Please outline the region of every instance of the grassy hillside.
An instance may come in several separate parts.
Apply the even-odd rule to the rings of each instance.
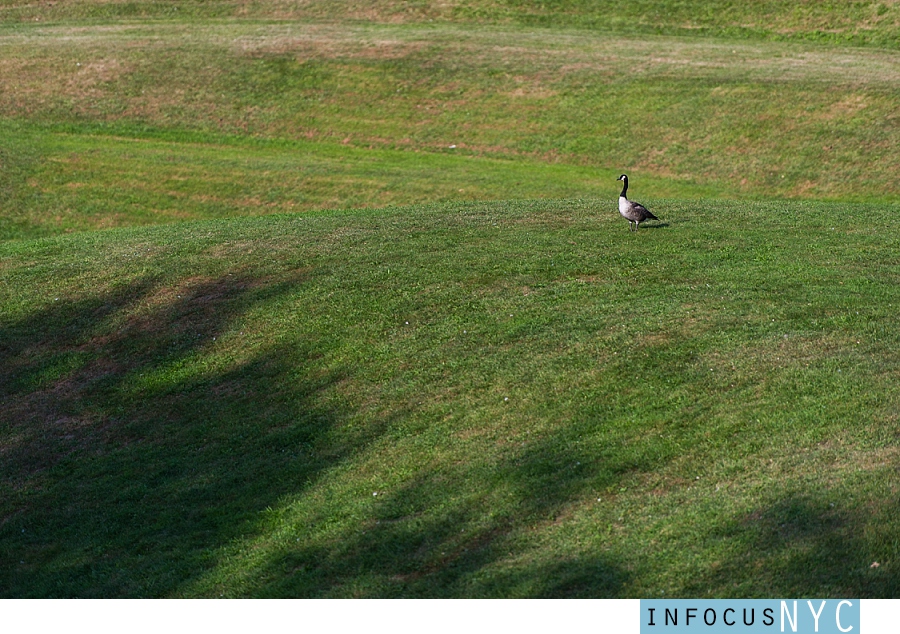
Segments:
[[[608,200],[476,203],[195,223],[0,243],[0,371],[3,492],[0,496],[0,585],[5,596],[897,596],[897,420],[900,404],[897,310],[900,301],[898,242],[897,205],[645,200],[663,220],[633,235]]]
[[[897,200],[898,192],[900,121],[897,116],[899,54],[882,50],[833,48],[816,45],[668,37],[627,37],[568,30],[421,24],[331,24],[223,20],[201,23],[194,21],[137,21],[79,25],[6,24],[0,28],[0,133],[0,200],[6,218],[1,237],[245,213],[430,201],[616,195],[606,178],[628,170],[655,196],[783,197],[855,200]],[[471,158],[504,159],[499,163]]]
[[[532,26],[557,26],[626,33],[698,34],[759,39],[808,39],[837,43],[869,44],[896,49],[900,40],[900,8],[895,0],[860,0],[845,2],[824,2],[820,0],[757,0],[753,2],[736,2],[732,0],[546,0],[539,2],[527,0],[444,0],[440,2],[421,0],[187,0],[61,0],[44,4],[15,0],[0,0],[0,20],[15,22],[146,18],[167,19],[251,18],[350,20],[398,23],[433,21],[446,22],[518,24]]]
[[[219,134],[152,131],[132,127],[119,129],[61,126],[0,125],[6,151],[0,149],[0,173],[5,177],[0,202],[6,213],[0,217],[0,239],[40,236],[82,230],[346,207],[358,208],[454,200],[520,199],[524,198],[611,195],[618,192],[617,171],[528,160],[454,155],[454,151],[427,153],[384,148],[372,149],[306,141],[257,140]],[[643,185],[648,193],[667,196],[716,195],[716,190],[686,180],[656,179]]]
[[[595,597],[898,596],[898,472],[900,398],[897,331],[900,61],[897,2],[555,1],[69,1],[41,3],[0,0],[0,543],[0,595],[20,596],[524,596]],[[632,175],[632,194],[663,219],[631,234],[614,207],[621,172]]]

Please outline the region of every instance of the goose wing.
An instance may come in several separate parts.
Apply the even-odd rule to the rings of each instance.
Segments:
[[[641,221],[649,219],[658,220],[658,218],[654,215],[645,207],[639,203],[631,202],[633,212],[640,217]]]

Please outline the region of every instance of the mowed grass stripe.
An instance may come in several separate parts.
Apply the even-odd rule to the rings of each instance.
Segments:
[[[896,595],[898,348],[895,315],[900,298],[896,205],[642,199],[662,219],[631,234],[609,201],[581,200],[458,203],[367,211],[335,211],[115,230],[0,244],[2,467],[7,485],[0,499],[3,589],[8,596],[767,596]]]
[[[340,144],[303,141],[273,141],[179,131],[145,130],[135,127],[77,126],[35,126],[9,121],[0,124],[5,140],[0,169],[6,187],[0,198],[6,210],[0,222],[0,239],[29,237],[81,230],[169,223],[178,221],[340,208],[369,208],[417,203],[473,200],[616,196],[615,170],[548,163],[534,159],[513,160],[459,154],[449,146],[440,153],[349,147]],[[716,191],[688,180],[648,179],[641,191],[650,196],[710,197]]]
[[[518,0],[450,0],[438,3],[384,0],[350,3],[336,3],[329,0],[314,0],[302,3],[267,0],[251,3],[227,0],[212,2],[189,0],[171,0],[124,3],[95,0],[56,3],[39,7],[29,2],[11,0],[0,6],[0,21],[14,25],[25,23],[62,21],[87,23],[112,20],[207,21],[238,18],[396,23],[460,23],[466,26],[489,23],[532,27],[551,26],[623,34],[660,34],[723,36],[744,39],[810,40],[830,43],[878,46],[896,48],[898,40],[898,9],[892,2],[877,0],[838,4],[808,3],[799,4],[790,0],[769,0],[738,5],[724,0],[694,0],[687,2],[668,0],[564,0],[560,2],[535,3]]]
[[[435,154],[456,146],[455,153],[530,162],[556,163],[654,175],[654,180],[687,181],[730,196],[891,201],[897,199],[897,156],[891,150],[900,140],[895,106],[898,82],[896,51],[724,39],[660,37],[636,38],[550,28],[408,24],[323,24],[221,20],[202,25],[179,22],[4,27],[0,40],[6,72],[0,75],[0,114],[23,125],[68,127],[75,132],[110,128],[123,136],[182,135],[213,143],[223,136],[341,144],[360,149],[386,149]],[[424,199],[389,196],[379,186],[343,188],[339,169],[336,183],[316,182],[310,195],[314,207],[417,202]],[[479,187],[477,197],[499,199],[519,196],[505,194],[510,182]],[[389,170],[411,170],[410,180],[424,185],[409,162],[378,156]],[[573,197],[584,195],[579,187],[569,191],[521,192],[522,196]],[[12,147],[0,167],[18,160]],[[436,201],[450,195],[437,184]],[[691,196],[675,190],[661,195]],[[13,207],[12,215],[32,213]]]

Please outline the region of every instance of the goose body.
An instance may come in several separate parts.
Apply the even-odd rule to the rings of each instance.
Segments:
[[[623,173],[617,180],[623,181],[623,188],[618,200],[618,206],[620,214],[628,221],[630,230],[637,231],[639,224],[644,221],[650,219],[657,220],[659,219],[641,204],[627,199],[628,177]]]

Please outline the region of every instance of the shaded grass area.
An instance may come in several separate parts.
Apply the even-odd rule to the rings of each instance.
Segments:
[[[308,23],[214,20],[204,23],[139,21],[103,24],[1,27],[0,113],[4,135],[0,173],[5,197],[11,166],[37,163],[42,174],[95,190],[106,188],[118,172],[103,161],[120,151],[105,135],[220,144],[223,137],[286,142],[269,159],[254,151],[260,170],[232,166],[236,152],[224,152],[225,176],[255,179],[235,187],[211,181],[202,188],[208,213],[261,213],[271,204],[317,208],[439,201],[467,188],[459,198],[572,197],[586,195],[581,168],[645,174],[667,184],[656,195],[679,197],[706,195],[864,200],[896,200],[898,164],[897,52],[720,39],[658,37],[634,38],[585,31],[445,24]],[[70,213],[94,218],[88,226],[122,225],[115,214],[148,216],[132,205],[152,207],[165,217],[167,204],[125,177],[113,195],[119,209],[110,211],[87,192],[54,192],[46,219],[32,218],[36,209],[17,197],[4,213],[34,225]],[[49,167],[35,145],[48,129],[81,135],[81,149],[69,138],[70,157]],[[281,191],[270,180],[286,171],[285,155],[292,150],[318,172],[315,178],[291,177]],[[461,156],[508,159],[518,167],[480,162],[450,164],[438,156],[450,150]],[[348,165],[383,165],[383,171],[340,167],[336,148],[302,144],[312,142],[346,146]],[[143,160],[150,184],[171,180],[172,168]],[[70,156],[95,150],[99,153],[87,174]],[[181,214],[197,218],[196,201],[180,200]],[[571,176],[552,166],[541,175],[537,163],[571,165]],[[198,150],[184,147],[188,163]],[[703,192],[690,193],[688,185],[703,186]],[[354,150],[374,150],[368,159]]]
[[[4,481],[0,502],[0,586],[5,596],[895,596],[898,591],[898,340],[894,324],[898,294],[896,206],[799,202],[684,201],[650,198],[645,201],[662,220],[633,234],[606,200],[463,203],[371,211],[277,216],[92,233],[0,244],[0,427]]]

